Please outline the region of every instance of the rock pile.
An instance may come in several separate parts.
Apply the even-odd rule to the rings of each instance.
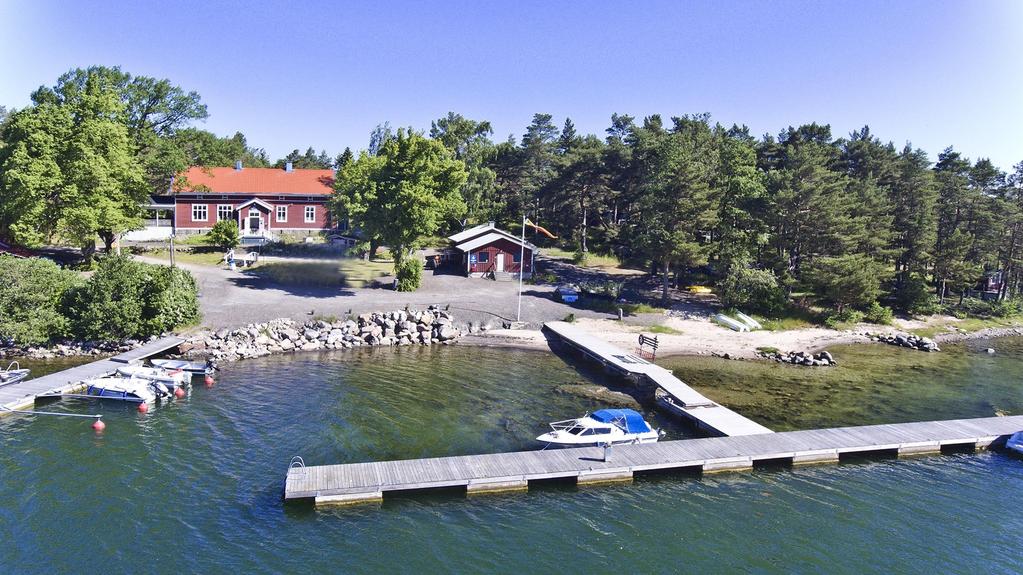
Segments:
[[[930,352],[936,352],[940,350],[936,342],[929,338],[908,334],[897,334],[893,335],[885,334],[877,334],[867,333],[869,340],[907,348]]]
[[[816,354],[801,351],[799,352],[772,352],[762,353],[763,357],[787,364],[807,366],[835,366],[837,363],[832,354],[826,351],[822,351]]]
[[[37,359],[50,359],[59,357],[108,355],[125,352],[142,345],[145,341],[131,339],[119,342],[85,341],[65,341],[56,343],[48,347],[40,346],[20,346],[7,341],[0,342],[0,358],[13,357],[25,357]],[[157,338],[154,336],[146,342]]]
[[[436,343],[451,343],[463,334],[453,324],[452,315],[432,305],[425,311],[410,310],[363,314],[356,317],[337,321],[311,320],[301,324],[290,319],[277,319],[232,330],[225,329],[214,332],[206,332],[190,338],[179,347],[179,353],[191,357],[230,361],[292,351],[333,350],[367,346],[426,345]]]

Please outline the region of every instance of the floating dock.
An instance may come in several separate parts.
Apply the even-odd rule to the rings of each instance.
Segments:
[[[385,492],[464,487],[468,494],[527,490],[530,482],[557,479],[575,480],[580,485],[628,481],[637,473],[668,470],[710,472],[748,470],[758,463],[802,464],[835,462],[851,454],[887,453],[902,456],[936,453],[946,450],[981,449],[1005,440],[1009,435],[1023,429],[1023,416],[1011,416],[854,427],[668,441],[648,444],[614,446],[605,460],[602,448],[578,448],[320,466],[295,465],[287,471],[284,499],[313,499],[317,505],[364,503],[381,501]]]
[[[176,337],[164,337],[112,357],[103,359],[44,376],[0,387],[0,416],[7,410],[17,410],[32,406],[39,395],[71,393],[82,387],[83,380],[99,377],[112,373],[125,365],[139,363],[150,357],[177,347],[186,340]]]
[[[697,427],[713,435],[735,436],[773,433],[769,429],[705,397],[674,376],[670,371],[623,350],[566,322],[555,321],[544,323],[544,328],[564,343],[620,375],[630,378],[644,380],[657,386],[665,392],[671,411],[684,417]]]

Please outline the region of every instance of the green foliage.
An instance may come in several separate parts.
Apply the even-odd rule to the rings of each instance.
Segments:
[[[70,318],[73,333],[80,338],[102,340],[115,340],[146,337],[159,334],[179,326],[197,322],[200,316],[195,279],[186,270],[140,263],[122,256],[110,256],[102,259],[97,270],[84,284],[69,291],[65,296],[64,312]]]
[[[784,295],[774,274],[768,270],[752,269],[741,265],[731,266],[724,278],[716,286],[716,291],[721,302],[725,307],[764,313],[769,315],[779,312],[784,306]]]
[[[884,325],[891,325],[893,318],[893,313],[892,309],[881,305],[876,301],[871,303],[863,313],[863,320],[869,323]]]
[[[845,329],[863,320],[863,313],[857,310],[846,308],[842,310],[837,310],[827,314],[824,319],[824,324],[831,329]]]
[[[237,223],[231,220],[222,220],[217,222],[209,232],[205,236],[205,242],[211,245],[226,250],[237,247],[240,243],[240,233]]]
[[[657,334],[676,335],[684,333],[668,326],[660,325],[652,325],[644,328],[644,331]]]
[[[577,265],[584,266],[587,264],[589,258],[588,253],[580,250],[573,253],[572,259],[573,263]]]
[[[417,290],[421,286],[423,265],[420,259],[415,257],[407,257],[396,263],[395,267],[396,281],[396,291],[409,292]]]
[[[931,288],[921,276],[911,275],[903,281],[902,286],[896,291],[896,304],[898,308],[912,315],[930,315],[941,312],[941,306],[937,297],[933,293]]]
[[[0,311],[0,340],[11,340],[20,345],[40,345],[68,335],[68,321],[59,308],[64,292],[82,283],[77,273],[61,269],[50,260],[38,258],[21,259],[10,256],[0,255]]]
[[[565,316],[562,321],[569,323],[573,323],[576,321],[576,317],[574,313],[570,313]]]
[[[888,274],[882,265],[866,256],[857,254],[837,257],[821,258],[815,261],[807,273],[809,283],[824,300],[834,304],[841,313],[847,306],[862,307],[867,306],[881,295],[881,282]]]

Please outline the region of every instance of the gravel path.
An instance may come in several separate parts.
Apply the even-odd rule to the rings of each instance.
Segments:
[[[431,304],[450,307],[458,323],[476,322],[489,323],[493,328],[516,319],[518,282],[503,282],[452,275],[436,275],[424,270],[423,286],[415,292],[398,292],[385,288],[329,288],[281,285],[264,278],[219,267],[188,264],[177,264],[183,269],[190,271],[198,282],[204,326],[215,329],[231,328],[281,317],[305,320],[313,316],[334,316],[342,318],[349,313],[354,314],[402,309],[406,306],[423,308]],[[530,327],[537,328],[545,321],[560,319],[571,313],[578,317],[609,318],[609,314],[570,307],[553,299],[553,286],[523,284],[521,319]],[[149,263],[166,264],[165,260],[136,255],[137,260]]]

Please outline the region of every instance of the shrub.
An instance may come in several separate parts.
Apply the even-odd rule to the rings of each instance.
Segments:
[[[563,321],[568,323],[572,323],[576,321],[576,316],[572,313],[568,313],[563,319]]]
[[[754,269],[738,266],[732,266],[728,271],[726,275],[717,285],[717,292],[721,302],[725,307],[757,311],[769,314],[775,313],[784,307],[784,295],[775,276],[771,271]]]
[[[824,319],[824,323],[828,328],[835,329],[842,329],[846,327],[850,324],[854,324],[860,322],[863,318],[863,313],[850,308],[846,308],[841,311],[834,311],[828,314]]]
[[[7,339],[22,345],[39,345],[68,334],[69,322],[61,311],[60,304],[65,292],[82,281],[78,274],[62,269],[50,260],[39,258],[20,259],[10,256],[0,256],[0,339]]]
[[[63,308],[71,323],[73,333],[78,337],[87,339],[110,340],[149,337],[198,320],[200,316],[195,279],[183,269],[139,263],[122,256],[110,256],[102,260],[96,273],[82,285],[68,291],[65,295]]]
[[[915,275],[911,275],[903,282],[902,287],[896,292],[896,303],[897,307],[913,315],[931,315],[942,311],[940,303],[925,279]]]
[[[397,291],[408,292],[414,291],[420,287],[422,279],[423,264],[417,257],[408,257],[403,259],[395,264],[395,273],[397,281],[396,286]]]
[[[586,265],[589,259],[589,255],[585,252],[579,250],[574,253],[572,257],[573,263],[577,265],[584,266]]]
[[[1007,299],[1007,300],[991,302],[991,312],[995,317],[1004,318],[1019,315],[1023,310],[1021,307],[1021,300],[1017,299]]]
[[[222,220],[217,222],[205,237],[206,243],[226,250],[237,247],[240,243],[240,236],[237,224],[231,220]]]
[[[864,311],[863,316],[864,321],[871,323],[883,325],[891,325],[893,318],[893,313],[892,309],[881,305],[875,301]]]

